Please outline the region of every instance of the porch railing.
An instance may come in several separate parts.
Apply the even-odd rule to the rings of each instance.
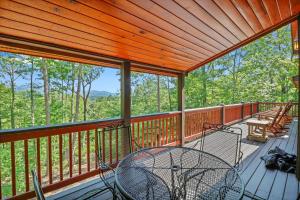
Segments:
[[[122,119],[108,119],[72,124],[68,124],[12,130],[7,130],[0,131],[0,198],[23,199],[34,197],[34,195],[30,172],[31,169],[35,169],[46,193],[95,175],[98,173],[96,162],[97,141],[99,132],[101,136],[101,146],[103,150],[103,158],[114,167],[121,158],[121,143],[116,130],[105,131],[106,127],[115,122],[122,122]],[[180,144],[180,123],[181,112],[172,112],[141,116],[132,117],[131,122],[131,132],[134,140],[132,148],[136,149],[135,143],[143,147],[148,147],[164,145],[176,145]],[[185,140],[189,141],[201,136],[202,128],[204,122],[229,124],[234,123],[249,117],[257,112],[266,110],[283,103],[240,103],[242,104],[225,105],[206,108],[190,109],[185,111]],[[294,103],[290,113],[293,117],[297,115],[297,104]]]

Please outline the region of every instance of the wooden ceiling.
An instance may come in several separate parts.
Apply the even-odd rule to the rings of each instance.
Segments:
[[[66,48],[80,51],[103,57],[108,56],[112,59],[117,58],[121,60],[130,60],[136,62],[136,68],[143,70],[148,70],[148,65],[161,71],[179,72],[189,72],[259,37],[296,19],[300,11],[300,0],[127,0],[25,0],[0,0],[0,50],[23,53],[73,61],[86,62],[97,62],[92,59],[62,54],[27,48],[21,45],[17,47],[3,39],[8,35],[34,43],[38,42],[47,46],[56,45],[56,48]],[[115,65],[113,62],[107,65]]]

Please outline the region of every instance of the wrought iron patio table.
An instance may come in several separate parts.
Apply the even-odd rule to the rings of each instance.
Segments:
[[[129,199],[199,199],[240,199],[244,191],[244,185],[237,171],[225,161],[215,156],[205,152],[190,148],[184,147],[157,147],[153,148],[145,148],[130,154],[123,159],[118,165],[115,176],[116,180],[116,184],[122,195]]]

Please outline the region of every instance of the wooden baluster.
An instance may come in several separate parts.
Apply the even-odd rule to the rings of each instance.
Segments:
[[[144,146],[145,141],[144,143],[145,137],[145,130],[144,123],[146,122],[142,122],[142,146],[144,149],[145,144]]]
[[[117,128],[115,131],[116,136],[115,137],[116,140],[115,143],[116,159],[116,164],[119,160],[119,147],[118,149],[119,145],[118,134],[119,129]]]
[[[87,155],[87,170],[89,173],[90,169],[90,130],[88,130],[86,136],[86,141],[87,153],[86,157]]]
[[[99,130],[95,129],[95,142],[94,140],[95,144],[95,169],[99,168],[98,167],[98,159],[97,154],[99,157],[102,155],[98,155],[99,152],[98,139],[99,141],[98,136],[98,131]],[[100,143],[99,145],[101,145]]]
[[[103,127],[102,132],[102,159],[104,163],[106,159],[105,158],[106,152],[105,145],[106,147],[105,142],[106,142],[105,139],[105,130]],[[101,145],[100,143],[99,145]]]
[[[48,158],[49,172],[48,170],[49,178],[49,184],[52,184],[53,180],[52,171],[52,147],[51,136],[49,136],[47,137],[48,141],[48,147],[47,145],[48,151]]]
[[[135,133],[135,127],[134,129],[135,124],[133,121],[131,125],[132,127],[132,131],[131,135],[132,133],[131,137],[132,141],[131,140],[132,148],[131,150],[134,151],[135,149],[135,144],[134,146],[135,141],[134,143],[135,139],[134,137],[135,135],[134,131]]]
[[[137,143],[140,147],[140,122],[137,122]]]
[[[165,142],[165,138],[166,134],[165,131],[166,133],[165,127],[165,123],[164,125],[165,121],[165,118],[162,118],[162,126],[161,139],[162,137],[161,141],[161,145],[167,144]]]
[[[81,131],[79,131],[78,134],[78,173],[81,174]]]
[[[63,147],[62,140],[62,135],[59,135],[59,167],[60,181],[64,180],[63,179],[63,152],[62,147],[63,149],[62,145]]]
[[[150,128],[151,132],[151,137],[150,135],[151,141],[151,147],[153,147],[153,126],[154,124],[152,119],[151,121],[151,130]]]
[[[69,133],[69,176],[72,177],[73,173],[73,155],[72,150],[73,152],[72,145],[72,133]]]
[[[155,142],[155,146],[159,146],[160,145],[159,141],[160,143],[160,129],[159,120],[154,120],[155,127],[154,131],[155,130],[154,136]]]
[[[112,163],[112,129],[110,129],[109,132],[109,162],[111,166]]]
[[[26,191],[29,191],[30,190],[29,183],[29,167],[28,152],[28,141],[26,138],[24,141],[24,154],[25,164],[24,162],[25,166],[25,179]]]
[[[40,138],[38,138],[36,139],[37,145],[37,150],[36,148],[37,156],[36,154],[37,158],[37,173],[38,179],[40,183],[42,182],[41,177],[41,169],[40,154]]]
[[[170,124],[171,132],[171,142],[174,142],[174,117],[171,117],[171,122],[170,120],[171,126]]]
[[[2,180],[1,173],[2,175],[1,171],[2,165],[1,159],[2,161],[1,155],[0,153],[0,199],[2,199]],[[0,145],[4,145],[3,146],[4,149],[6,145],[5,144],[0,144]],[[1,146],[0,147],[1,149]]]
[[[12,192],[13,196],[16,195],[16,171],[15,166],[16,168],[15,157],[15,143],[13,142],[11,142],[11,174],[12,188]]]
[[[0,153],[0,199],[2,199],[2,180],[1,173],[2,175],[1,171],[2,165],[1,159],[2,161],[1,155]],[[6,145],[5,144],[0,144],[0,145],[4,145],[3,146],[4,149]],[[0,147],[1,150],[1,146]]]
[[[146,134],[146,143],[148,148],[149,146],[149,121],[147,121],[146,124],[147,127],[146,128],[147,133]]]
[[[169,128],[168,124],[169,122],[169,118],[166,118],[166,144],[170,143],[169,142],[168,138],[169,136]]]

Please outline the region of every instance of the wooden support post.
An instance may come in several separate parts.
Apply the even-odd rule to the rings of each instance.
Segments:
[[[130,123],[131,113],[131,63],[126,61],[121,68],[121,116],[124,121],[125,126],[130,126],[131,122]],[[130,150],[131,147],[129,143],[129,140],[130,134],[128,129],[123,129],[122,132],[121,142],[122,148],[122,156],[125,156],[130,153],[131,149]]]
[[[297,112],[298,120],[298,131],[297,135],[298,133],[297,142],[297,155],[298,155],[297,157],[296,172],[297,179],[300,180],[300,132],[299,134],[300,130],[299,115],[300,108],[300,104],[298,102],[298,114]],[[299,51],[300,43],[300,16],[298,16],[297,21],[298,28],[297,32],[298,38],[298,76],[300,76],[300,49]]]
[[[220,120],[221,124],[224,125],[225,123],[225,109],[224,104],[221,104],[219,105],[223,107],[221,107]]]
[[[253,116],[253,102],[251,100],[250,105],[250,115],[252,119]]]
[[[257,112],[255,113],[259,113],[259,102],[255,102],[257,103]]]
[[[244,102],[241,102],[242,106],[241,107],[241,120],[245,119],[244,118]]]
[[[179,75],[178,76],[178,111],[181,111],[181,116],[179,122],[179,135],[180,145],[183,146],[185,141],[184,142],[185,136],[185,111],[184,113],[185,105],[185,96],[184,92],[185,78],[185,74],[181,74]]]

